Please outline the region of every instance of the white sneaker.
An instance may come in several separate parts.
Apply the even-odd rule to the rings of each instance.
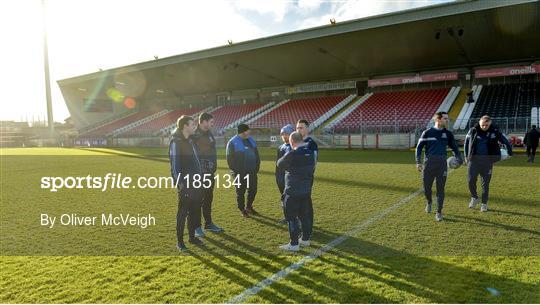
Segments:
[[[480,211],[483,212],[487,212],[488,210],[487,204],[481,204]]]
[[[438,221],[442,221],[443,219],[442,213],[437,212],[435,216],[435,220]]]
[[[301,239],[299,239],[299,246],[305,247],[309,247],[310,245],[310,240],[305,241]]]
[[[287,244],[279,246],[280,249],[288,251],[292,251],[294,252],[299,251],[300,248],[299,245],[291,245],[290,243],[288,244]]]
[[[479,199],[477,198],[471,198],[470,202],[469,203],[468,207],[472,209],[475,208],[479,201]]]
[[[195,237],[204,237],[205,235],[205,234],[202,228],[200,227],[199,227],[195,229]]]
[[[432,211],[432,204],[430,203],[426,203],[425,210],[426,213],[431,213]]]

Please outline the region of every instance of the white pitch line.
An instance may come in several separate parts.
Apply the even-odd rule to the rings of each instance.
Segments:
[[[381,219],[387,215],[408,202],[423,192],[423,188],[421,188],[400,200],[391,206],[385,209],[378,214],[368,219],[354,227],[343,235],[338,237],[322,247],[301,258],[300,260],[277,272],[263,280],[234,297],[229,300],[228,303],[244,303],[247,298],[255,295],[265,288],[282,279],[292,272],[302,267],[342,243],[349,238],[355,235],[373,223]]]

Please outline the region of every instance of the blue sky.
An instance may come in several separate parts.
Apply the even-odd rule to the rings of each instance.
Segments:
[[[154,56],[165,57],[226,44],[229,39],[238,42],[328,24],[330,18],[335,18],[337,22],[349,20],[423,6],[447,2],[451,0],[359,0],[326,1],[310,0],[278,1],[260,0],[212,0],[186,1],[164,0],[46,0],[46,8],[53,107],[55,121],[62,121],[69,116],[59,89],[56,80],[115,67],[151,60]],[[0,35],[5,42],[0,50],[1,83],[3,88],[1,103],[0,120],[43,119],[46,113],[45,100],[42,44],[43,18],[41,0],[1,0],[0,5]]]

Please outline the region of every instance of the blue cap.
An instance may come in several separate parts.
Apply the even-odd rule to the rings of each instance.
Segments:
[[[290,134],[288,135],[292,134],[295,130],[294,126],[290,124],[288,124],[286,125],[281,128],[280,134]]]

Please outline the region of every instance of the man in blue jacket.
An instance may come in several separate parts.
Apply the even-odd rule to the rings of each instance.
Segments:
[[[237,205],[243,217],[249,217],[250,214],[255,215],[257,214],[253,207],[253,203],[257,193],[257,176],[260,166],[260,158],[256,143],[249,133],[249,126],[241,123],[238,127],[238,134],[228,141],[226,151],[227,163],[233,175],[233,178],[237,179],[238,184],[235,185],[237,200]],[[247,189],[247,207],[245,195]]]
[[[309,246],[313,223],[312,222],[310,212],[311,195],[314,177],[315,159],[315,153],[308,148],[308,143],[304,142],[301,134],[297,132],[293,132],[290,137],[290,142],[293,149],[280,158],[277,163],[278,168],[285,171],[285,188],[282,197],[282,201],[284,205],[284,211],[285,217],[289,225],[290,243],[280,246],[281,249],[289,251],[298,251],[301,246]],[[301,225],[300,230],[299,221]],[[300,232],[302,235],[300,239]]]
[[[465,156],[468,166],[468,184],[471,196],[471,200],[469,204],[469,208],[475,208],[479,201],[477,190],[477,179],[480,174],[481,179],[482,193],[480,212],[488,212],[487,204],[489,195],[489,186],[492,176],[493,164],[501,160],[500,143],[504,144],[510,156],[512,155],[512,146],[506,137],[501,133],[497,127],[493,125],[490,117],[485,114],[475,126],[470,129],[466,137],[464,147]]]
[[[202,175],[197,148],[192,138],[195,131],[196,125],[192,117],[183,115],[177,120],[177,127],[172,136],[169,146],[169,154],[171,169],[171,174],[178,188],[178,206],[176,227],[177,235],[177,248],[180,252],[188,250],[183,240],[183,235],[187,218],[189,242],[196,245],[201,245],[202,241],[195,236],[195,230],[198,224],[200,217],[202,197],[202,193],[201,188],[197,188],[193,186],[194,175]]]
[[[278,160],[282,157],[288,152],[292,149],[289,140],[290,134],[294,133],[294,128],[290,123],[281,128],[280,133],[283,143],[283,144],[278,147],[277,152],[276,164]],[[285,186],[285,170],[279,169],[276,165],[275,176],[277,185],[281,196],[283,193]],[[279,224],[286,224],[287,222],[285,218],[278,221]]]
[[[423,183],[425,195],[427,201],[425,209],[426,213],[431,213],[432,207],[432,185],[436,179],[437,201],[437,210],[435,218],[436,221],[443,221],[442,211],[444,200],[445,185],[447,177],[447,147],[451,148],[455,157],[463,164],[463,159],[456,143],[453,133],[447,130],[449,119],[446,112],[439,112],[434,115],[435,126],[424,131],[420,137],[416,150],[416,164],[417,170],[423,173]],[[421,162],[422,151],[425,147],[425,166]]]

